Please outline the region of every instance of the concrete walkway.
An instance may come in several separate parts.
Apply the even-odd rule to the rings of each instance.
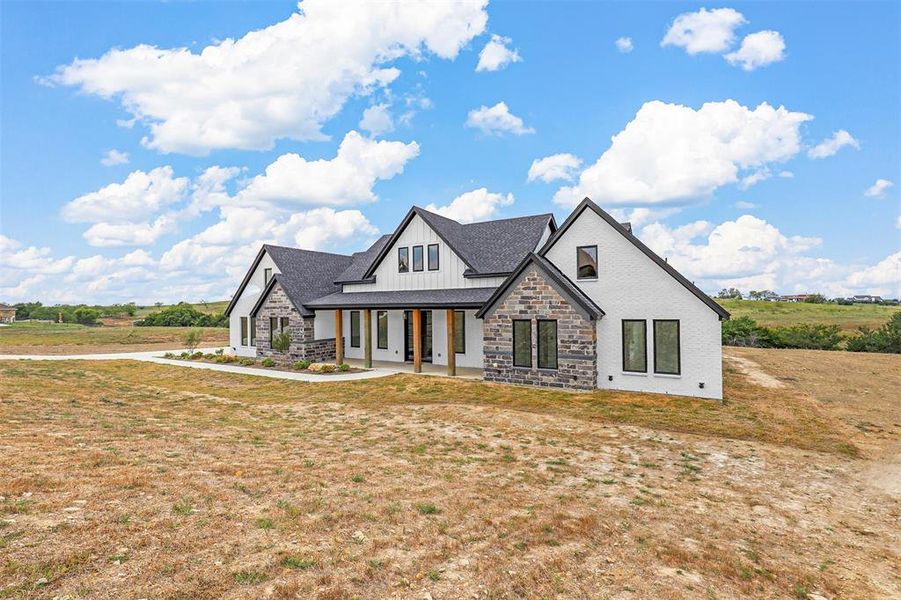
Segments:
[[[337,373],[329,375],[321,375],[299,371],[294,372],[239,366],[228,364],[218,364],[166,359],[160,356],[166,352],[179,353],[183,350],[156,350],[143,352],[67,355],[0,355],[0,360],[39,360],[43,361],[64,360],[133,360],[182,367],[202,369],[239,374],[316,383],[338,382],[371,379],[400,373],[402,370],[381,367],[359,373]],[[217,348],[200,348],[205,352],[215,352]]]

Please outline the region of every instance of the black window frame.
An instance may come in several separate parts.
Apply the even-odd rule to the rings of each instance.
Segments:
[[[461,311],[454,311],[455,339],[455,354],[465,354],[466,341],[465,318],[465,311],[459,310]],[[458,339],[457,333],[457,329],[458,327],[461,334]]]
[[[647,351],[648,347],[647,338],[647,319],[622,319],[621,331],[622,359],[622,371],[629,373],[648,373],[648,358]],[[626,323],[642,323],[644,327],[644,367],[642,370],[626,369],[627,359],[626,328]]]
[[[427,266],[427,271],[438,271],[440,267],[440,254],[439,243],[429,244],[428,243],[426,252]],[[432,256],[431,251],[433,247],[435,250],[435,264],[433,268],[432,261]]]
[[[249,334],[250,346],[255,346],[256,340],[256,318],[252,317],[248,317],[249,327]]]
[[[653,326],[654,354],[654,373],[664,375],[681,375],[681,321],[678,319],[653,319]],[[657,347],[658,349],[657,334],[657,323],[676,323],[676,360],[677,370],[674,372],[662,371],[658,370]]]
[[[388,341],[389,319],[387,310],[381,310],[376,312],[377,330],[377,349],[388,349]],[[381,325],[383,315],[384,317],[384,331],[383,333]]]
[[[558,370],[558,363],[559,355],[558,348],[559,342],[557,320],[555,319],[538,319],[536,326],[537,356],[537,365],[539,369],[550,370]],[[542,346],[541,325],[549,323],[553,323],[554,331],[554,357],[553,366],[542,365]]]
[[[241,345],[246,347],[250,345],[248,342],[249,338],[249,317],[240,317],[240,325]]]
[[[577,246],[576,251],[576,274],[577,280],[597,280],[599,275],[598,260],[598,246],[596,245],[589,245]],[[580,251],[586,249],[594,249],[594,276],[581,276],[579,263]]]
[[[281,334],[290,328],[290,321],[289,317],[280,317],[279,330]]]
[[[512,345],[512,362],[514,367],[532,369],[532,323],[531,319],[512,319],[512,333],[511,337]],[[529,332],[528,341],[529,341],[528,346],[529,350],[528,355],[528,364],[517,364],[516,350],[517,346],[516,342],[517,338],[516,332],[517,330],[517,323],[527,323]]]
[[[424,271],[425,264],[424,263],[424,249],[423,245],[416,245],[412,247],[411,271],[416,272],[420,272]],[[417,248],[419,252],[419,269],[416,268],[416,260]]]
[[[350,313],[350,347],[357,348],[361,347],[361,312],[357,310],[352,310]]]
[[[276,330],[278,329],[279,322],[278,317],[270,316],[269,319],[269,341],[270,345],[272,344]]]
[[[263,269],[264,279],[264,287],[267,285],[272,278],[273,269],[271,268],[265,268]]]
[[[398,247],[398,273],[408,273],[410,270],[410,258],[409,247],[405,246],[406,247]]]

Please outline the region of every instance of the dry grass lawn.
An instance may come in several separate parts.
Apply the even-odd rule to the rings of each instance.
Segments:
[[[901,595],[899,523],[901,500],[886,476],[901,439],[898,396],[901,356],[728,349],[730,353],[776,378],[784,387],[762,387],[727,359],[724,403],[624,393],[570,394],[431,377],[399,376],[352,383],[306,384],[132,362],[0,362],[0,597],[139,598],[670,598],[813,597],[881,598]]]
[[[74,324],[18,323],[8,327],[0,327],[0,354],[49,354],[53,355],[168,350],[184,347],[184,334],[191,328],[169,327],[100,326],[90,327]],[[219,346],[228,344],[228,328],[200,328],[203,333],[202,346]]]

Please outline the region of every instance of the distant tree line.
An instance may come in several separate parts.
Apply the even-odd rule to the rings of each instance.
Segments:
[[[744,316],[724,321],[722,328],[722,344],[732,346],[743,346],[769,348],[784,348],[830,350],[840,350],[844,341],[844,349],[857,352],[901,353],[901,312],[895,314],[883,326],[875,330],[864,327],[859,327],[855,335],[847,339],[842,336],[838,325],[808,324],[780,327],[766,327],[758,325],[752,317]]]
[[[137,308],[134,303],[109,305],[105,306],[80,304],[76,305],[65,305],[45,306],[39,302],[27,302],[15,304],[17,320],[49,320],[57,323],[62,318],[63,323],[75,323],[87,325],[94,325],[101,318],[121,316],[135,316]]]
[[[143,319],[135,322],[135,325],[140,326],[185,327],[229,327],[228,318],[223,313],[211,314],[202,313],[186,302],[181,302],[175,305],[167,307],[157,312],[149,314]]]

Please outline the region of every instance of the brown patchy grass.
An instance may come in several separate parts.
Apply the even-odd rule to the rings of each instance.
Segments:
[[[790,386],[780,390],[757,387],[727,366],[725,403],[624,393],[569,394],[430,377],[401,376],[351,383],[306,384],[132,362],[0,362],[0,597],[289,597],[340,598],[363,597],[506,598],[531,597],[786,597],[816,591],[830,597],[884,597],[899,593],[898,499],[878,492],[858,476],[872,441],[816,395],[817,384],[791,365],[804,357],[755,350],[750,357]],[[882,421],[899,423],[889,388],[874,384],[866,392],[887,412]],[[837,383],[861,355],[830,353],[850,361],[811,374]],[[852,394],[864,380],[846,384]],[[897,442],[896,429],[883,442]]]
[[[169,350],[183,347],[185,333],[192,328],[166,327],[103,326],[90,327],[74,324],[55,324],[19,323],[12,326],[0,328],[0,354],[45,354],[52,355]],[[203,347],[228,344],[228,328],[200,328],[203,333]]]

